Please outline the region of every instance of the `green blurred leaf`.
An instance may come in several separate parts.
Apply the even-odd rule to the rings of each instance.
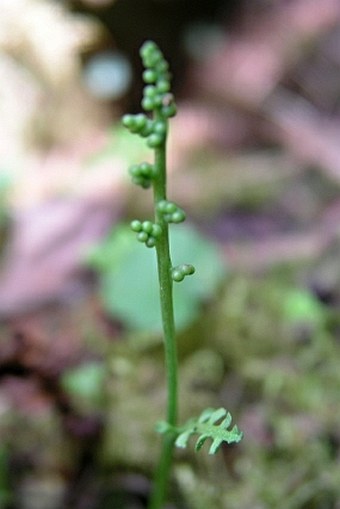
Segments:
[[[104,384],[106,373],[105,367],[103,364],[96,362],[89,362],[68,370],[63,375],[61,381],[62,386],[66,392],[76,399],[80,398],[83,402],[87,402],[91,407],[91,405],[95,406],[102,401],[103,396]]]
[[[133,234],[130,228],[126,226],[120,226],[110,232],[106,239],[99,245],[91,249],[86,258],[89,265],[99,272],[110,272],[116,270],[122,262],[128,253],[132,251],[135,241]]]
[[[118,157],[124,159],[128,165],[133,163],[137,160],[147,158],[150,152],[144,140],[138,136],[131,136],[131,133],[127,131],[124,127],[115,125],[110,129],[108,142],[104,148],[90,157],[87,161],[88,166],[94,166],[103,162],[103,161],[110,160],[114,157]]]
[[[160,331],[161,326],[158,281],[155,250],[149,249],[137,242],[133,234],[128,226],[121,226],[112,233],[104,243],[91,253],[89,263],[100,272],[100,292],[105,307],[109,313],[123,321],[128,328],[141,330]],[[174,284],[174,300],[177,328],[184,328],[197,316],[202,300],[211,297],[226,271],[216,246],[189,225],[176,225],[171,231],[171,247],[173,264],[189,263],[194,265],[196,269],[195,275],[186,278],[184,282]]]
[[[288,291],[284,298],[284,315],[289,323],[310,323],[314,325],[322,325],[325,318],[325,309],[324,307],[313,294],[303,289],[293,289]]]

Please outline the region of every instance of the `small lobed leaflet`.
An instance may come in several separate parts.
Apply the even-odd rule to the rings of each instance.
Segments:
[[[208,408],[203,411],[198,418],[189,420],[186,424],[177,429],[170,426],[165,422],[158,423],[157,427],[157,431],[161,433],[166,433],[168,432],[177,433],[177,437],[175,441],[175,445],[180,448],[185,448],[188,444],[190,437],[195,434],[199,435],[195,445],[195,451],[198,452],[209,437],[212,441],[209,450],[209,454],[215,454],[224,441],[229,444],[240,442],[244,434],[235,425],[229,430],[232,420],[232,415],[223,408],[216,409]]]

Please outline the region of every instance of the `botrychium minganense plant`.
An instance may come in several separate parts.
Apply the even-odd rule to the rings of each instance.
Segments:
[[[176,107],[170,84],[169,66],[158,46],[152,41],[147,41],[141,46],[140,53],[144,67],[143,78],[145,85],[141,104],[145,113],[123,115],[122,123],[129,131],[146,139],[147,146],[154,151],[153,163],[144,162],[132,166],[129,170],[133,182],[145,189],[152,187],[154,200],[154,220],[135,220],[131,221],[131,228],[136,233],[137,239],[148,247],[156,249],[164,343],[167,389],[167,403],[166,420],[157,424],[156,428],[163,436],[163,441],[160,462],[156,472],[153,488],[149,503],[149,509],[160,509],[165,502],[174,446],[185,448],[191,435],[198,435],[194,450],[199,451],[207,439],[211,439],[209,454],[215,454],[223,442],[230,444],[239,442],[243,435],[236,425],[231,427],[232,416],[223,408],[203,410],[199,417],[191,419],[183,425],[179,425],[177,420],[178,394],[178,376],[173,299],[173,283],[182,282],[186,276],[191,275],[196,271],[191,264],[185,263],[176,266],[172,266],[169,244],[169,223],[179,224],[185,220],[185,212],[175,203],[167,199],[166,147],[169,119],[176,115]]]

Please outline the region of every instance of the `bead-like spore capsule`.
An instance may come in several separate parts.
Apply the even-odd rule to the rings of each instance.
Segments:
[[[193,265],[189,264],[182,264],[181,266],[182,272],[186,275],[191,275],[195,273],[195,269]]]
[[[153,237],[157,239],[158,238],[160,237],[162,233],[162,229],[160,225],[156,224],[153,224],[152,231],[151,233]]]
[[[162,78],[156,81],[156,87],[159,93],[166,93],[170,91],[170,84],[169,80]]]
[[[144,92],[144,97],[148,97],[154,99],[154,98],[157,94],[157,90],[155,86],[151,85],[147,85],[144,89],[143,94]]]
[[[177,269],[173,269],[175,270],[172,270],[172,278],[175,282],[179,282],[183,281],[185,276],[181,271]]]
[[[142,108],[146,111],[151,111],[153,110],[155,106],[153,98],[148,97],[144,97],[141,102]]]
[[[158,77],[158,73],[155,70],[151,69],[146,69],[143,73],[143,79],[145,83],[151,84],[156,82]]]
[[[175,104],[172,104],[164,106],[165,105],[163,105],[161,110],[163,115],[168,118],[170,118],[176,115],[177,111],[176,105]]]
[[[141,175],[148,178],[152,178],[154,173],[154,168],[152,164],[145,162],[139,165]]]
[[[186,217],[185,212],[179,207],[174,203],[166,200],[161,200],[158,204],[158,210],[163,214],[165,221],[169,222],[170,223],[179,223],[184,221]]]
[[[164,136],[166,133],[166,123],[163,121],[156,121],[153,128],[154,133],[156,133]]]
[[[141,129],[140,134],[142,137],[146,137],[150,135],[153,131],[153,127],[154,123],[151,119],[147,119],[146,125]]]
[[[195,270],[195,268],[190,264],[182,264],[172,268],[171,273],[172,279],[176,282],[181,282],[186,276],[194,274]]]
[[[142,225],[141,221],[137,220],[133,220],[130,224],[131,229],[135,232],[137,232],[137,233],[142,231]]]
[[[134,125],[134,115],[130,114],[126,114],[122,117],[122,122],[123,124],[126,128],[130,129],[131,126]]]
[[[129,174],[133,177],[140,177],[141,175],[140,169],[139,165],[132,165],[129,169]]]
[[[147,234],[151,234],[152,232],[153,227],[153,223],[150,221],[145,221],[142,223],[142,227],[143,231],[147,233]]]
[[[167,202],[164,208],[165,209],[164,212],[168,214],[172,214],[176,212],[178,209],[177,205],[175,203],[171,202]]]
[[[156,241],[153,237],[149,237],[145,243],[147,247],[151,248],[155,246],[156,242]]]
[[[149,135],[147,139],[147,145],[151,148],[156,148],[163,144],[164,138],[165,137],[157,133],[153,133]]]
[[[162,104],[163,99],[162,94],[156,94],[154,98],[153,99],[155,107],[156,108],[158,108],[163,105]]]
[[[142,113],[135,115],[134,120],[136,128],[138,131],[144,128],[147,122],[147,117]]]
[[[137,235],[137,240],[140,242],[145,243],[148,239],[149,238],[148,234],[144,231],[140,231]]]
[[[159,73],[163,74],[167,74],[167,72],[169,69],[169,65],[167,61],[163,59],[157,66],[157,69]]]
[[[163,56],[160,50],[156,47],[151,49],[148,48],[146,52],[144,53],[143,58],[145,66],[145,67],[150,68],[154,68],[163,61]]]
[[[184,221],[186,217],[185,212],[181,209],[177,209],[171,216],[171,222],[176,223],[176,224],[180,223]]]

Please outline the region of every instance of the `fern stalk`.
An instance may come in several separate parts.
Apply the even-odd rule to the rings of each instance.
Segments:
[[[166,137],[162,146],[155,151],[155,166],[157,178],[155,178],[153,187],[154,191],[155,213],[155,223],[160,225],[162,232],[156,244],[157,261],[159,282],[161,311],[164,339],[165,358],[167,378],[168,393],[167,412],[167,420],[171,425],[176,426],[177,416],[177,351],[175,337],[175,330],[173,304],[173,281],[171,275],[172,266],[169,247],[169,227],[163,216],[157,209],[157,204],[162,200],[166,200]]]
[[[167,380],[167,422],[176,428],[177,422],[178,379],[177,358],[177,350],[175,336],[175,329],[173,305],[173,283],[171,275],[171,270],[172,266],[171,262],[169,246],[169,228],[163,216],[157,209],[157,204],[162,200],[166,200],[166,136],[161,146],[155,150],[155,172],[157,176],[153,182],[153,186],[155,210],[155,222],[161,226],[162,232],[156,244],[157,261],[160,295],[161,312],[163,329],[165,361]],[[163,436],[163,441],[160,461],[154,483],[154,487],[149,504],[149,509],[158,509],[162,507],[166,494],[170,474],[174,443],[176,436],[169,434]],[[167,127],[167,119],[164,119],[166,123]]]
[[[158,423],[157,429],[163,436],[161,456],[154,480],[153,490],[149,502],[148,509],[161,509],[165,501],[169,480],[174,446],[185,447],[193,434],[199,435],[196,445],[197,452],[208,438],[213,440],[209,452],[214,455],[223,442],[231,443],[240,441],[243,435],[236,426],[228,430],[232,416],[224,409],[206,409],[197,419],[192,419],[180,428],[177,423],[178,380],[177,355],[173,302],[173,282],[181,282],[185,277],[193,274],[195,270],[191,264],[172,265],[169,246],[169,223],[179,223],[185,220],[185,212],[174,203],[167,200],[166,146],[168,130],[168,119],[176,114],[176,108],[173,96],[170,92],[170,76],[168,72],[168,64],[156,44],[151,41],[146,41],[140,51],[145,69],[143,76],[145,83],[142,104],[144,111],[153,113],[150,119],[146,114],[124,115],[123,123],[131,132],[146,138],[147,145],[154,150],[154,160],[153,164],[145,162],[131,167],[129,171],[134,183],[144,188],[153,187],[154,205],[154,222],[134,220],[130,226],[137,235],[137,240],[143,243],[150,248],[156,247],[161,310],[164,340],[165,361],[167,384],[167,421]]]

